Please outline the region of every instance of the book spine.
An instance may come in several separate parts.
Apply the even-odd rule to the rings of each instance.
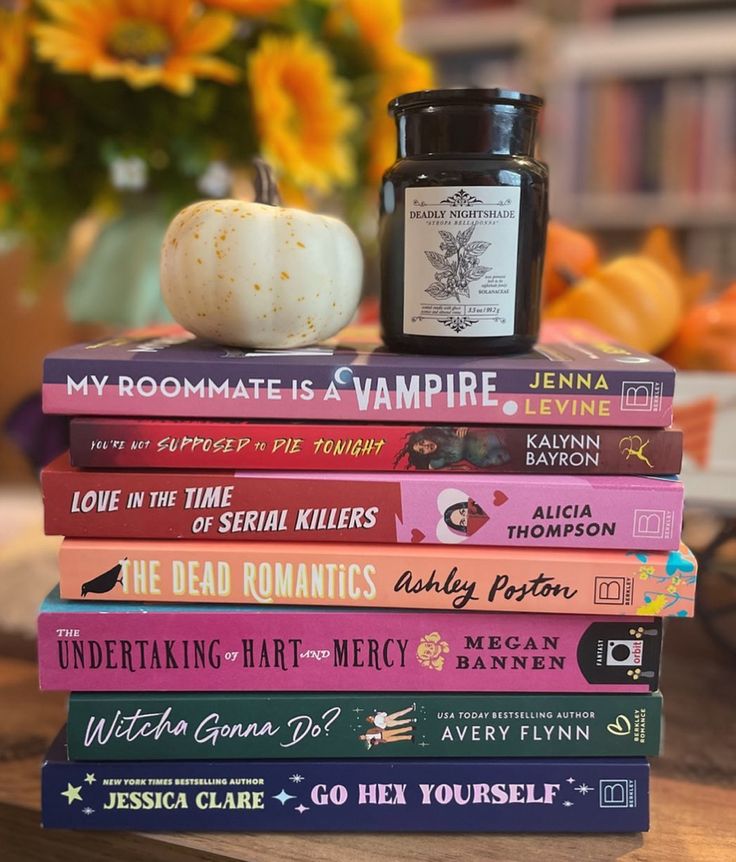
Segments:
[[[662,625],[659,619],[644,617],[605,617],[523,614],[453,614],[427,612],[255,610],[226,606],[211,611],[203,607],[103,605],[104,613],[75,610],[73,603],[63,603],[64,610],[40,612],[38,624],[40,682],[42,689],[76,691],[355,691],[468,691],[624,692],[657,690]]]
[[[682,456],[682,433],[673,429],[614,429],[550,427],[547,431],[525,426],[495,426],[349,425],[290,423],[211,422],[192,420],[134,420],[84,417],[71,420],[70,445],[72,464],[85,468],[224,469],[242,470],[279,469],[334,471],[361,471],[424,470],[510,473],[525,471],[536,473],[672,475],[680,471]]]
[[[306,693],[302,695],[206,694],[74,694],[70,697],[67,734],[70,760],[146,760],[318,758],[576,757],[657,755],[660,749],[661,701],[660,695],[470,695],[388,694],[369,695],[358,693],[346,695]]]
[[[693,616],[697,561],[685,545],[670,553],[500,549],[468,549],[459,554],[456,548],[386,545],[237,543],[67,540],[62,543],[59,561],[61,598],[86,600],[221,603],[356,607],[589,614],[644,614],[660,616]]]
[[[42,473],[46,533],[79,538],[219,539],[230,540],[369,542],[561,547],[672,550],[679,546],[683,496],[680,482],[657,479],[556,476],[551,477],[426,474],[376,474],[244,473],[106,472],[48,468]]]
[[[245,377],[219,362],[171,362],[143,363],[132,360],[68,360],[51,356],[44,363],[43,405],[45,412],[84,415],[275,419],[291,419],[339,421],[364,420],[383,413],[390,421],[505,424],[582,425],[665,427],[671,424],[674,370],[644,371],[640,365],[622,363],[621,369],[582,372],[548,371],[539,363],[530,363],[530,369],[458,370],[451,365],[440,365],[417,375],[405,365],[309,365],[301,371],[260,358],[256,377]],[[610,345],[609,352],[626,352]]]
[[[42,821],[44,828],[160,831],[407,832],[631,832],[648,829],[648,763],[642,758],[602,760],[463,760],[383,761],[290,761],[46,762],[42,770]]]

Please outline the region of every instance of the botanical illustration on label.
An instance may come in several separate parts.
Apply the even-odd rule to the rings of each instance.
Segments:
[[[464,188],[441,187],[406,188],[405,221],[404,315],[403,327],[407,335],[485,337],[513,335],[515,319],[517,258],[520,194],[520,187],[469,186]]]

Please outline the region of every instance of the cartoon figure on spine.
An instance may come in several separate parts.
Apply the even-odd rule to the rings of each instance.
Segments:
[[[368,715],[365,720],[374,727],[359,736],[359,740],[366,742],[368,750],[380,744],[405,741],[414,742],[414,725],[417,718],[407,718],[407,714],[414,710],[416,704],[412,705],[402,710],[389,714],[384,711],[378,711],[373,715]]]
[[[424,429],[407,435],[405,446],[397,455],[394,463],[395,467],[406,457],[410,467],[419,470],[464,470],[481,469],[504,464],[510,460],[510,455],[497,434],[478,428],[437,426]]]

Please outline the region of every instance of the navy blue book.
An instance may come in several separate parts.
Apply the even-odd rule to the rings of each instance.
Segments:
[[[42,821],[45,828],[148,831],[413,832],[629,832],[648,830],[648,763],[644,758],[576,759],[486,759],[439,760],[247,761],[242,760],[139,762],[68,761],[63,733],[52,746],[42,769]]]

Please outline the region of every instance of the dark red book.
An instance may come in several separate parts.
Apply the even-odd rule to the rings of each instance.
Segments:
[[[676,429],[556,427],[493,425],[430,425],[220,421],[89,417],[72,419],[70,438],[72,464],[84,468],[143,469],[180,469],[364,471],[416,470],[441,472],[611,474],[669,475],[680,472],[682,456],[682,433]]]

